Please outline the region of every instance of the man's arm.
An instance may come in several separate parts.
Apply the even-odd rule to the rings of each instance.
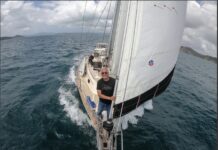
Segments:
[[[107,96],[101,93],[101,90],[97,90],[97,93],[99,97],[100,98],[112,101],[115,100],[115,96]]]

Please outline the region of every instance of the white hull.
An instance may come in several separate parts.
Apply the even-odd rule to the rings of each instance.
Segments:
[[[97,72],[93,70],[91,66],[87,62],[87,58],[85,58],[85,70],[84,75],[80,75],[80,73],[78,69],[76,72],[76,85],[79,91],[81,99],[86,110],[91,121],[93,128],[97,129],[96,128],[97,123],[96,120],[97,120],[96,115],[97,110],[96,109],[92,109],[89,105],[87,101],[87,96],[89,96],[98,106],[99,97],[98,99],[96,88],[97,81],[96,79],[98,78],[93,78],[92,74],[98,75],[97,74]],[[90,83],[88,83],[88,80],[90,80]],[[93,71],[92,73],[91,75],[91,71]]]
[[[92,65],[88,63],[88,57],[85,57],[83,61],[80,65],[76,72],[76,85],[78,89],[82,102],[84,106],[91,121],[91,123],[93,127],[96,131],[97,143],[98,150],[116,150],[115,142],[114,144],[111,144],[115,146],[112,148],[110,148],[110,142],[113,142],[113,139],[110,139],[108,133],[102,126],[102,122],[99,122],[97,119],[97,114],[96,116],[98,106],[99,98],[97,94],[96,85],[97,87],[97,81],[101,78],[100,76],[100,72],[97,70],[93,70],[93,66],[90,66]],[[96,104],[96,108],[94,109],[90,106],[87,100],[87,96],[89,96],[94,103]],[[83,72],[81,69],[82,68],[83,69],[84,68]]]

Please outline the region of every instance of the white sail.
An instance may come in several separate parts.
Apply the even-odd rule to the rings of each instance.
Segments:
[[[120,59],[122,45],[124,37],[125,31],[125,26],[127,19],[127,12],[128,4],[130,4],[126,1],[120,1],[119,3],[118,10],[119,10],[116,15],[118,16],[118,18],[116,24],[116,29],[113,30],[117,31],[114,33],[115,37],[114,40],[112,54],[113,52],[112,57],[111,71],[112,76],[115,76],[117,74],[119,61]]]
[[[124,115],[136,108],[145,101],[150,99],[164,91],[169,84],[172,77],[174,68],[176,63],[179,52],[182,35],[183,33],[187,2],[183,1],[131,1],[127,2],[122,2],[120,16],[124,15],[123,19],[119,17],[122,21],[119,20],[117,26],[119,29],[115,39],[113,59],[112,71],[116,72],[119,78],[116,94],[117,97],[114,108],[114,115],[117,116],[120,114],[122,105],[123,103],[122,115]],[[122,10],[126,11],[122,15]]]

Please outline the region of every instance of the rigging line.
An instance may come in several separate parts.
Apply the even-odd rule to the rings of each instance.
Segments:
[[[137,7],[138,9],[138,2],[137,0],[136,8],[135,23],[134,22],[135,26],[134,24],[133,40],[131,49],[130,54],[130,59],[128,67],[127,80],[126,81],[124,93],[122,104],[120,115],[119,119],[118,126],[119,127],[121,115],[122,115],[123,108],[124,104],[124,100],[126,95],[127,86],[129,75],[130,69],[132,58],[133,47],[135,40],[134,41],[135,37],[135,33],[137,20],[138,11]]]
[[[104,8],[102,9],[101,14],[99,17],[97,22],[96,25],[95,24],[94,31],[96,28],[107,6],[109,1],[108,0]],[[93,36],[93,34],[91,35],[91,37],[90,37],[91,40],[89,40],[89,43],[90,41],[93,41],[97,39],[92,39]],[[93,33],[93,32],[92,33]]]
[[[112,49],[112,43],[114,43],[114,39],[116,34],[115,33],[115,29],[117,28],[118,24],[118,18],[119,12],[118,14],[120,7],[120,2],[118,1],[115,2],[114,13],[112,21],[112,24],[110,30],[110,37],[108,41],[109,45],[108,47],[107,56],[109,56],[109,59],[112,59],[112,53],[111,55]],[[109,63],[109,67],[111,70],[111,67]]]
[[[95,30],[104,12],[106,7],[107,7],[109,1],[108,0],[104,8],[102,9],[100,17],[99,17],[97,22],[94,28],[94,30]],[[92,35],[90,39],[94,36]],[[92,33],[93,33],[93,32],[92,31]],[[93,40],[93,39],[92,38],[92,40]]]
[[[82,40],[83,28],[84,24],[85,14],[87,4],[87,0],[86,0],[85,4],[84,13],[83,11],[83,16],[82,27],[81,38],[81,42],[82,44]]]
[[[166,84],[169,84],[167,83],[171,80],[169,79],[165,81],[168,82],[160,86],[160,83],[156,85],[155,92],[154,94],[151,93],[146,96],[154,95],[153,96],[151,99],[155,99],[154,98],[156,95],[158,90],[160,89],[160,90],[164,87],[165,87]],[[130,104],[128,105],[126,106],[128,107],[130,107],[136,104]],[[139,101],[139,98],[138,101],[139,103],[141,99],[141,97]],[[140,97],[142,96],[140,94],[138,98]],[[137,104],[138,106],[138,103]]]
[[[91,39],[91,37],[93,37],[93,35],[91,35],[91,37],[89,37],[90,40],[86,42],[93,42],[95,39]],[[90,33],[92,29],[93,30],[93,28],[91,28],[91,30],[90,29],[88,33]],[[98,23],[95,25],[95,29],[98,24]],[[107,15],[107,21],[109,16]],[[105,7],[103,10],[105,10],[106,6]],[[110,3],[110,7],[111,7],[111,3]],[[104,12],[102,12],[102,15]],[[111,28],[111,31],[112,31],[112,28]],[[91,43],[90,45],[92,45]],[[110,9],[109,10],[110,11]],[[107,5],[107,4],[106,5]],[[97,9],[97,8],[96,8]],[[116,8],[115,8],[116,9]],[[96,12],[96,11],[95,11]],[[109,13],[109,12],[108,12]],[[100,17],[101,18],[101,17]],[[99,21],[98,21],[99,22]],[[105,31],[104,32],[105,32]],[[109,43],[110,43],[110,42]]]
[[[123,145],[123,131],[121,126],[121,150],[123,150],[124,146]]]
[[[138,98],[137,104],[136,107],[137,108],[139,104],[141,97],[141,93]]]
[[[105,26],[103,36],[102,42],[104,42],[104,39],[107,26],[109,14],[111,6],[111,1],[110,3],[107,15]]]
[[[92,25],[89,26],[94,26],[94,18],[96,14],[98,7],[99,6],[97,2],[92,18],[93,16],[93,21]],[[86,31],[87,34],[90,33],[90,31],[89,29],[87,33]],[[85,36],[87,39],[87,35]]]
[[[160,84],[158,84],[155,92],[152,99],[154,99],[154,97],[155,97],[158,90]]]

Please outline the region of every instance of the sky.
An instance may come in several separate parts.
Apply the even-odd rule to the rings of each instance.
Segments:
[[[78,32],[82,30],[81,26],[83,23],[83,19],[85,20],[83,31],[100,31],[104,31],[105,21],[108,17],[109,20],[107,26],[111,26],[112,22],[112,18],[114,10],[114,3],[103,1],[87,1],[87,3],[84,1],[1,1],[1,19],[0,23],[1,31],[1,36],[28,35],[32,35],[46,33],[65,33]],[[216,57],[217,53],[217,1],[188,1],[187,13],[183,38],[182,45],[190,47],[194,49],[200,53]],[[102,16],[95,30],[93,30],[93,26],[97,25],[98,19],[102,12],[103,12]],[[85,5],[87,5],[85,14],[84,19],[83,16]],[[109,9],[110,11],[109,16],[107,13]],[[107,27],[107,31],[111,30]],[[104,12],[104,8],[106,8]]]

